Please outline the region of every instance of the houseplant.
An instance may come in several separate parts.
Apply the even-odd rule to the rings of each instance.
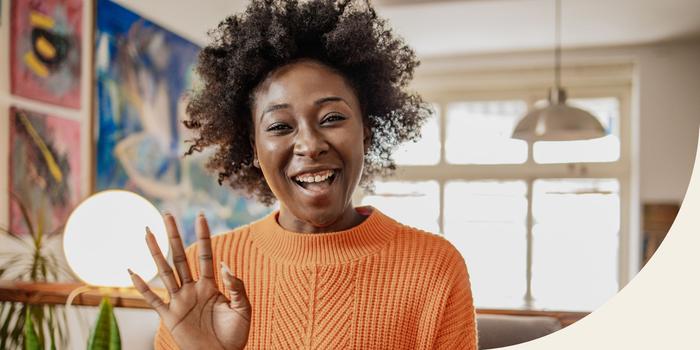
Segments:
[[[21,234],[14,232],[9,228],[0,228],[4,236],[17,243],[18,250],[0,252],[0,258],[2,262],[0,269],[0,279],[42,282],[50,282],[68,278],[72,279],[70,271],[57,252],[52,247],[61,241],[62,225],[47,232],[41,209],[32,214],[27,206],[19,196],[11,193],[12,198],[19,208],[21,213],[21,217],[29,234]],[[55,305],[33,305],[24,303],[8,302],[0,302],[0,349],[23,348],[44,348],[44,345],[50,345],[50,349],[65,348],[68,342],[67,323],[68,325],[66,310]],[[39,208],[44,207],[40,204]]]

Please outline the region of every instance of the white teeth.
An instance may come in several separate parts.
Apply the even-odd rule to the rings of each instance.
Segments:
[[[321,171],[316,173],[312,173],[302,174],[295,177],[296,182],[297,181],[310,183],[317,182],[321,182],[326,180],[335,173],[334,172],[333,170],[324,170],[326,171]]]

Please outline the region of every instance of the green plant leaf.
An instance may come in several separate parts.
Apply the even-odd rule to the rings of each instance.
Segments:
[[[45,324],[44,309],[41,305],[35,305],[29,307],[30,311],[31,319],[30,321],[34,324],[38,324],[38,327],[34,328],[35,333],[38,337],[40,345],[42,343],[42,349],[45,342],[45,338],[44,329],[43,325]],[[26,318],[25,323],[26,325]]]
[[[121,350],[121,345],[120,336],[117,321],[114,315],[113,308],[107,297],[104,297],[101,302],[99,311],[96,323],[91,333],[88,344],[88,350]]]
[[[31,237],[35,237],[35,233],[30,216],[28,212],[27,208],[18,195],[11,191],[10,196],[15,200],[19,207],[23,218],[25,221],[30,232]]]
[[[49,232],[46,236],[54,237],[58,235],[62,234],[65,227],[65,223],[64,223],[55,228],[54,229],[53,231]]]
[[[10,335],[11,342],[19,347],[23,345],[24,325],[29,306],[28,304],[21,304],[21,306],[16,318],[15,318]]]
[[[2,321],[2,325],[0,328],[0,349],[6,349],[11,345],[7,342],[10,341],[11,343],[11,340],[9,332],[9,328],[11,321],[15,316],[15,312],[17,304],[15,303],[10,303],[10,307],[7,314],[4,315],[4,319]]]
[[[0,226],[0,232],[5,233],[11,238],[15,240],[23,245],[27,248],[31,248],[31,247],[24,239],[23,240],[19,234],[11,231],[7,228]]]
[[[24,341],[24,350],[43,350],[43,345],[36,333],[33,321],[32,312],[33,311],[30,306],[26,311],[23,329]]]
[[[49,334],[51,348],[52,350],[56,348],[56,338],[54,333],[61,328],[57,327],[56,328],[58,329],[49,329],[48,335]],[[51,326],[52,325],[56,324],[56,320],[54,317],[54,308],[50,306],[47,307],[49,317],[48,322]]]

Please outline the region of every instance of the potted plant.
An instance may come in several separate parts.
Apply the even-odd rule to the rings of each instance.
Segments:
[[[8,252],[1,252],[2,264],[0,268],[0,279],[42,282],[53,282],[72,275],[60,256],[49,247],[61,241],[62,226],[47,232],[40,209],[34,218],[20,197],[12,193],[11,197],[20,209],[22,219],[29,234],[20,234],[9,229],[0,227],[0,231],[12,240],[16,242],[19,249]],[[68,342],[67,323],[68,325],[66,310],[55,305],[33,305],[25,303],[9,302],[0,302],[0,349],[20,348],[31,349],[43,349],[45,345],[50,345],[50,349],[65,348]]]

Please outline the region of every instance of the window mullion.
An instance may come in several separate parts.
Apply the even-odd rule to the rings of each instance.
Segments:
[[[526,309],[533,309],[534,301],[532,293],[532,272],[533,250],[533,235],[532,231],[534,223],[532,210],[533,206],[532,204],[533,198],[533,186],[534,180],[531,178],[527,178],[527,199],[526,236],[527,234],[526,242],[527,246],[526,259],[526,293],[524,297],[524,304]]]
[[[443,180],[438,181],[439,187],[439,203],[440,209],[439,207],[438,221],[439,233],[443,235],[445,234],[444,214],[445,210],[445,181]]]

